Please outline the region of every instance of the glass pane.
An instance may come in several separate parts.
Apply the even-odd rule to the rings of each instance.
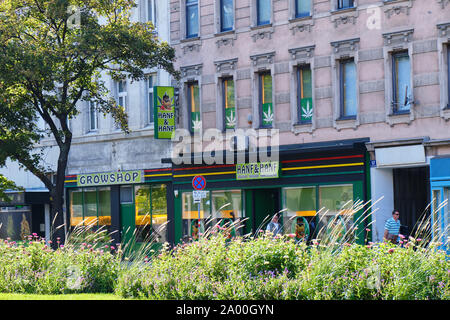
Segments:
[[[103,187],[98,189],[99,205],[99,225],[111,225],[111,195],[110,188],[108,187]]]
[[[154,121],[154,101],[153,92],[149,92],[148,99],[148,107],[149,119],[149,123],[153,123]]]
[[[71,226],[73,226],[82,225],[83,217],[83,198],[82,191],[79,189],[75,189],[77,190],[70,191],[69,196],[70,200]]]
[[[338,0],[338,9],[348,8],[353,7],[353,0]]]
[[[261,75],[262,81],[262,95],[261,95],[263,100],[262,102],[263,104],[268,103],[272,103],[272,76],[269,74],[263,74],[265,75]]]
[[[92,130],[96,130],[97,128],[97,116],[95,107],[95,103],[91,102],[90,103],[90,129]]]
[[[260,25],[264,24],[268,24],[270,23],[271,13],[271,0],[257,0],[257,24]]]
[[[147,8],[147,18],[149,22],[153,22],[153,1],[155,0],[148,0],[147,3],[148,3]]]
[[[232,30],[233,28],[233,0],[222,0],[221,9],[221,31],[225,31]]]
[[[311,11],[311,1],[313,0],[296,0],[296,17],[298,17],[309,16]]]
[[[300,68],[298,71],[299,91],[300,99],[299,112],[300,122],[311,122],[314,114],[312,96],[312,74],[310,68]]]
[[[440,241],[442,229],[441,231],[441,210],[439,210],[439,209],[441,205],[441,191],[439,190],[433,190],[433,194],[432,219],[432,228],[433,234],[432,234],[434,242],[435,241]]]
[[[225,117],[226,129],[234,129],[236,126],[236,119],[235,100],[235,96],[234,81],[231,79],[226,79],[223,84],[224,92],[224,97]]]
[[[84,189],[84,203],[85,207],[84,212],[84,220],[85,218],[84,224],[87,225],[97,225],[97,190],[94,188],[90,188],[88,189]]]
[[[237,219],[241,219],[243,217],[241,207],[242,209],[242,199],[240,190],[228,190],[226,191],[212,191],[212,216],[213,218],[211,226],[213,226],[218,223],[223,226],[229,226],[233,224]],[[234,224],[232,229],[230,233],[230,237],[242,234],[242,228],[235,228],[239,224]]]
[[[355,116],[357,112],[357,93],[356,88],[357,84],[356,77],[356,66],[354,62],[350,61],[343,64],[343,78],[344,84],[343,93],[344,95],[343,100],[344,104],[343,113],[344,116]]]
[[[133,201],[133,187],[129,186],[121,186],[120,189],[120,202],[121,204],[132,203]]]
[[[191,111],[191,131],[196,132],[194,131],[199,131],[201,128],[201,118],[199,100],[199,89],[198,84],[191,84],[188,89],[189,91],[189,107]]]
[[[297,240],[310,238],[315,230],[316,200],[316,187],[301,187],[297,188],[291,188],[283,189],[283,196],[286,210],[283,214],[284,227],[283,229],[285,233],[297,234],[296,235]]]
[[[410,109],[410,104],[408,100],[409,96],[411,92],[410,83],[410,63],[409,56],[399,56],[395,58],[396,92],[396,96],[397,110],[401,111],[405,111]]]
[[[167,242],[167,226],[163,224],[167,223],[167,212],[166,189],[166,185],[160,185],[158,186],[152,186],[151,191],[152,215],[152,228],[155,233],[155,241],[160,242]]]
[[[135,214],[136,236],[136,241],[138,242],[149,241],[151,234],[151,200],[150,196],[151,186],[135,186]]]
[[[319,186],[319,208],[321,209],[320,228],[324,227],[331,229],[336,225],[343,225],[348,229],[352,227],[353,221],[353,212],[351,209],[353,205],[353,185],[343,185],[339,186]]]
[[[182,215],[183,223],[183,236],[184,240],[194,240],[198,239],[205,230],[205,219],[210,218],[210,199],[208,195],[207,198],[201,200],[200,204],[194,203],[192,192],[186,192],[182,194],[182,201],[183,211]]]
[[[186,13],[187,33],[186,37],[194,37],[198,36],[198,5],[196,4],[188,4],[186,8]],[[187,1],[190,2],[192,1]]]

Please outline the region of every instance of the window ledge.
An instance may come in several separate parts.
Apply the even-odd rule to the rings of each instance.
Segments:
[[[397,124],[411,124],[412,120],[414,120],[413,113],[410,111],[406,111],[404,112],[400,112],[392,113],[387,116],[387,123],[391,126],[393,126]]]
[[[340,9],[336,9],[331,11],[331,14],[334,15],[345,13],[353,12],[357,10],[357,7],[355,6],[352,7]]]
[[[352,129],[356,130],[359,125],[359,121],[357,117],[355,116],[353,117],[342,117],[335,120],[334,127],[339,131],[343,129]]]
[[[195,41],[200,40],[200,38],[198,35],[197,37],[185,38],[180,40],[180,43],[194,42]]]
[[[237,32],[234,29],[233,30],[225,31],[221,31],[214,34],[215,37],[219,37],[224,36],[233,35]]]
[[[292,125],[292,132],[297,135],[301,133],[311,133],[314,131],[314,127],[312,122],[297,122]]]
[[[287,21],[289,21],[289,23],[293,23],[307,21],[312,19],[312,15],[311,14],[307,16],[295,17],[291,18]]]
[[[268,24],[259,25],[255,25],[250,27],[250,31],[251,29],[252,31],[266,28],[271,28],[273,26],[272,23],[268,23]]]

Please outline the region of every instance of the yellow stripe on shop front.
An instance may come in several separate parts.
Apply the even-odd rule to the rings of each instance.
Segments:
[[[358,166],[362,166],[365,164],[361,162],[362,163],[355,163],[343,164],[327,165],[313,166],[301,167],[285,168],[281,169],[284,171],[293,170],[302,170],[311,169],[330,168],[343,167]]]
[[[228,172],[222,172],[204,173],[189,174],[179,175],[175,175],[173,176],[177,178],[180,177],[193,177],[199,175],[205,176],[214,175],[219,175],[234,174],[237,172],[235,171],[230,171]]]

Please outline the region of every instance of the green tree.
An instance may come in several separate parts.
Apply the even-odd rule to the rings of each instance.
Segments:
[[[172,64],[175,56],[174,49],[158,38],[151,23],[131,22],[130,11],[135,5],[135,0],[3,0],[0,4],[0,166],[9,158],[18,162],[42,181],[50,192],[52,220],[55,228],[52,236],[64,238],[63,219],[64,180],[72,137],[67,121],[80,113],[76,106],[81,100],[94,102],[98,111],[112,116],[125,133],[129,132],[125,110],[113,99],[102,78],[102,72],[117,80],[127,77],[134,81],[146,79],[145,69],[156,67],[167,70],[170,74],[179,77]],[[59,152],[56,166],[55,181],[51,181],[48,176],[49,169],[43,160],[43,151],[40,141],[46,134],[54,140]],[[40,118],[46,125],[45,131],[37,125]]]

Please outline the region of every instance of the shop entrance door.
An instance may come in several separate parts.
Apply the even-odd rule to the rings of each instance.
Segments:
[[[419,167],[417,168],[409,168],[395,169],[393,170],[394,182],[394,206],[400,213],[400,221],[402,226],[400,232],[407,236],[414,236],[421,221],[428,218],[430,214],[430,210],[425,210],[430,202],[430,193],[429,188],[430,182],[429,171],[429,167]]]
[[[280,189],[254,189],[253,192],[253,213],[252,217],[253,225],[253,231],[255,232],[259,229],[265,230],[265,227],[275,213],[279,212],[280,202]],[[269,218],[266,217],[269,216]]]
[[[131,245],[127,245],[133,239],[133,235],[135,228],[135,217],[134,194],[134,190],[133,186],[120,186],[120,206],[121,228],[121,239],[123,247],[128,247]]]

